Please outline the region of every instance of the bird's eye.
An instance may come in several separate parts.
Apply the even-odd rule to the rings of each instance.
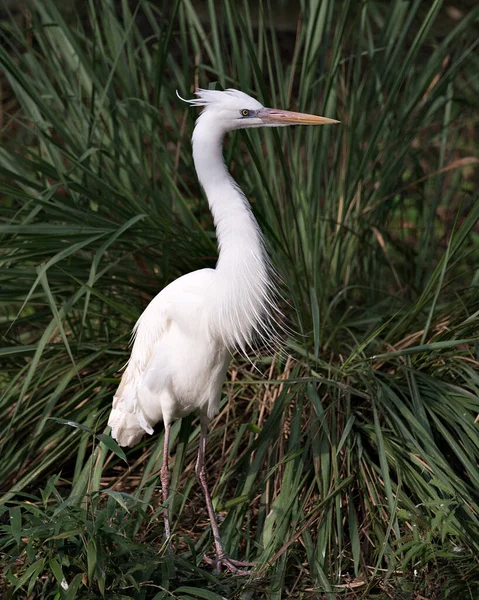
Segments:
[[[246,109],[242,109],[244,110],[241,110],[241,115],[244,117],[246,117],[250,115],[250,110]]]

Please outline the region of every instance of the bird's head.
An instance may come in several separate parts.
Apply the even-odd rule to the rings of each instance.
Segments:
[[[318,125],[338,123],[338,121],[324,117],[264,107],[261,103],[243,92],[233,89],[228,89],[224,91],[197,89],[196,93],[197,99],[183,100],[193,106],[204,107],[200,119],[209,121],[224,132],[237,129],[264,127],[279,127],[302,124],[309,125]]]

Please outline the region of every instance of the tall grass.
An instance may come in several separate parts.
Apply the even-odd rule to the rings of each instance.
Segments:
[[[302,2],[293,40],[275,29],[276,3],[207,3],[208,14],[199,14],[195,2],[89,2],[78,15],[53,0],[38,0],[26,13],[2,23],[2,145],[0,149],[2,360],[0,412],[3,426],[0,438],[1,522],[5,597],[220,598],[392,597],[392,590],[473,598],[477,595],[479,538],[478,331],[479,309],[477,157],[474,139],[479,94],[477,48],[477,8],[439,35],[446,16],[442,2]],[[173,427],[172,483],[176,554],[168,555],[163,547],[159,472],[163,430],[124,455],[104,430],[111,399],[126,360],[131,327],[153,294],[182,273],[216,263],[213,226],[194,174],[189,141],[196,113],[179,102],[175,90],[188,97],[196,86],[238,87],[270,106],[298,109],[341,119],[340,127],[247,132],[230,136],[225,160],[252,203],[282,277],[289,318],[297,332],[282,355],[234,363],[209,440],[208,467],[226,548],[234,556],[255,561],[261,577],[248,580],[213,575],[200,559],[212,549],[205,510],[193,475],[199,425],[191,417]]]

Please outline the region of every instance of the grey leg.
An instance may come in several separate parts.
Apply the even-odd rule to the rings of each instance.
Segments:
[[[169,548],[171,548],[171,544],[170,540],[171,536],[171,531],[168,506],[166,505],[169,495],[169,490],[170,476],[168,467],[170,431],[171,425],[169,424],[165,424],[164,445],[163,450],[162,465],[160,474],[162,489],[162,495],[165,506],[163,510],[164,523],[165,527],[165,533]]]
[[[245,566],[254,566],[250,563],[244,563],[230,559],[226,555],[221,540],[214,510],[206,478],[205,455],[206,447],[207,425],[202,420],[198,454],[196,465],[196,475],[203,491],[211,525],[216,551],[216,567],[219,573],[223,565],[233,573],[244,575],[250,575],[250,572],[239,569],[236,565]]]

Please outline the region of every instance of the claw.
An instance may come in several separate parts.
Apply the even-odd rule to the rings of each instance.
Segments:
[[[204,562],[210,565],[215,565],[217,572],[221,572],[223,567],[230,572],[237,575],[246,576],[254,576],[255,572],[250,570],[246,570],[239,567],[255,567],[254,563],[232,559],[224,555],[221,557],[217,557],[215,561],[207,556],[203,557]]]

